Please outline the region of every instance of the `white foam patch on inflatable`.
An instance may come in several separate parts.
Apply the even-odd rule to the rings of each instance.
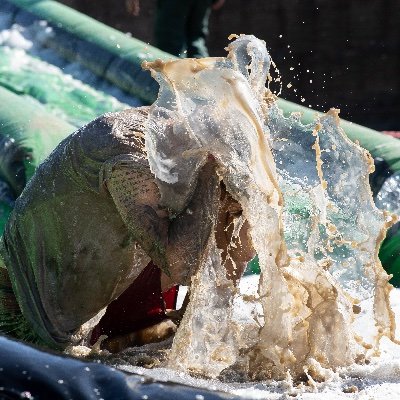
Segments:
[[[0,13],[0,46],[7,48],[13,56],[13,63],[12,67],[22,67],[28,62],[32,64],[37,64],[35,59],[28,60],[30,57],[37,58],[43,61],[40,68],[45,68],[49,73],[61,76],[67,87],[73,81],[75,86],[84,85],[86,90],[89,86],[97,90],[115,98],[122,104],[133,106],[139,106],[143,103],[138,99],[124,92],[120,89],[103,79],[99,77],[77,62],[69,62],[60,56],[53,50],[48,47],[46,43],[48,39],[52,37],[53,31],[46,21],[35,21],[31,26],[23,26],[16,24],[11,25],[11,15],[4,13]]]

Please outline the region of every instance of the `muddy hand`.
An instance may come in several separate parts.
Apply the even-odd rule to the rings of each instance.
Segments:
[[[171,222],[169,233],[169,261],[172,279],[171,283],[187,285],[190,281],[190,277],[196,272],[205,249],[214,224],[217,218],[219,199],[219,179],[216,173],[216,162],[210,159],[201,169],[195,191],[187,208]]]
[[[234,199],[227,191],[222,182],[221,187],[220,207],[218,214],[218,222],[215,229],[215,235],[218,249],[222,250],[222,262],[226,269],[227,277],[237,284],[243,274],[247,264],[255,255],[255,251],[253,247],[249,232],[249,226],[248,221],[244,219],[242,207],[239,202]]]
[[[117,353],[129,347],[137,346],[141,346],[146,344],[160,342],[167,339],[176,333],[177,326],[171,319],[167,319],[159,323],[143,329],[124,335],[117,336],[112,338],[108,338],[102,342],[101,348],[112,353]]]
[[[166,316],[170,319],[178,326],[179,326],[182,319],[186,311],[186,309],[189,303],[190,297],[190,292],[189,289],[185,296],[182,306],[179,310],[167,309],[166,312]]]

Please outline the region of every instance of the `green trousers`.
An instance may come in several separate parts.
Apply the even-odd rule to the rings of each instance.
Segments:
[[[398,233],[392,236],[385,239],[380,249],[379,253],[379,257],[381,261],[383,266],[388,274],[392,274],[393,276],[390,281],[395,287],[400,287],[400,231]]]
[[[176,56],[194,58],[207,57],[208,53],[205,40],[208,33],[208,22],[211,9],[212,0],[157,0],[157,9],[155,25],[155,45],[160,49]]]

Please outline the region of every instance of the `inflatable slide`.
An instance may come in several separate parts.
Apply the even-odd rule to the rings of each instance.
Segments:
[[[14,202],[37,167],[63,139],[79,127],[105,112],[122,110],[128,107],[152,103],[157,97],[158,85],[141,66],[142,62],[173,57],[96,21],[52,0],[1,0],[0,5],[0,227],[2,231]],[[166,398],[220,399],[237,397],[214,391],[193,389],[181,384],[164,384],[135,375],[125,374],[103,365],[90,364],[42,352],[4,338],[0,338],[0,350],[3,355],[0,362],[0,399],[3,392],[7,398],[75,398],[89,399],[95,389],[107,393],[102,397],[126,399]],[[400,142],[379,132],[342,120],[341,126],[351,140],[357,141],[370,152],[375,161],[376,171],[370,177],[376,205],[395,213],[399,213],[400,181]],[[395,224],[381,248],[380,257],[386,270],[393,275],[392,283],[400,286],[400,235]],[[279,107],[287,114],[300,111],[302,123],[311,123],[315,117],[316,111],[279,99]],[[35,383],[32,387],[19,377],[25,370]],[[257,272],[257,259],[250,263],[249,271]],[[13,389],[6,392],[7,385],[13,385]],[[86,376],[82,371],[94,371]]]

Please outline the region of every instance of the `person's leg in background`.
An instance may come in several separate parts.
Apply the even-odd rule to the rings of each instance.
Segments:
[[[155,46],[164,51],[177,56],[184,56],[184,51],[186,48],[186,35],[185,30],[187,18],[190,9],[193,2],[193,0],[157,0],[157,6],[154,32]]]
[[[187,53],[187,57],[192,58],[208,57],[208,50],[206,44],[206,38],[208,35],[208,24],[211,11],[212,0],[196,0],[188,2],[192,4],[186,21],[186,35]]]

